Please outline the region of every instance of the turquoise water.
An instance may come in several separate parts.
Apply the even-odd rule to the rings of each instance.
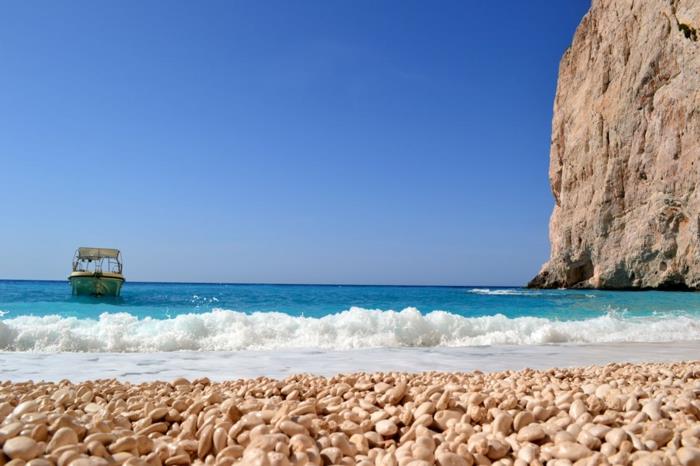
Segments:
[[[22,351],[161,351],[185,349],[229,350],[233,349],[298,347],[349,348],[387,346],[462,346],[492,344],[518,344],[627,341],[667,341],[700,339],[700,294],[676,292],[619,292],[580,290],[528,290],[523,288],[276,285],[126,283],[120,298],[104,299],[71,296],[68,282],[26,281],[0,281],[0,349]]]
[[[169,318],[181,314],[206,312],[218,308],[247,312],[276,311],[295,316],[320,317],[349,309],[354,306],[369,309],[398,310],[413,306],[423,312],[442,310],[468,317],[486,316],[500,313],[509,317],[532,316],[565,319],[585,319],[607,314],[612,310],[623,311],[630,316],[649,316],[658,313],[700,315],[700,294],[677,292],[622,292],[579,290],[529,290],[521,288],[483,287],[428,287],[388,286],[204,284],[160,283],[127,283],[120,298],[96,298],[71,296],[70,284],[62,281],[0,281],[0,308],[8,318],[24,315],[44,316],[53,314],[83,318],[97,318],[102,312],[126,312],[139,317]]]

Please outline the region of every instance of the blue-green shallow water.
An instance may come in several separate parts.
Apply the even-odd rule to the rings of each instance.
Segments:
[[[667,341],[700,339],[700,294],[676,292],[621,292],[578,290],[530,290],[519,288],[277,285],[126,283],[119,298],[105,299],[72,296],[68,282],[30,281],[0,281],[0,349],[19,351],[163,351],[185,349],[224,350],[297,347],[346,348],[389,346],[461,346],[491,344],[526,344],[582,342]]]
[[[531,316],[564,319],[585,319],[606,314],[612,311],[623,311],[630,316],[648,316],[660,313],[700,314],[700,293],[674,292],[619,292],[588,290],[531,290],[508,287],[445,287],[310,285],[145,283],[126,283],[120,298],[97,298],[71,296],[69,282],[47,281],[0,281],[0,310],[6,312],[6,318],[22,315],[46,316],[55,314],[83,318],[97,318],[102,312],[127,312],[138,317],[170,318],[180,314],[206,312],[218,308],[245,312],[276,311],[295,316],[321,317],[356,307],[368,309],[397,310],[414,307],[425,313],[436,310],[444,310],[468,317],[491,315],[500,313],[508,317]]]

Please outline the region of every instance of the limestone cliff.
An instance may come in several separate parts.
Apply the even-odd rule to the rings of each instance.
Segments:
[[[550,223],[551,258],[529,285],[533,287],[588,287],[613,289],[636,288],[700,289],[700,87],[700,0],[594,0],[590,10],[583,19],[561,61],[553,117],[549,176],[555,204]]]

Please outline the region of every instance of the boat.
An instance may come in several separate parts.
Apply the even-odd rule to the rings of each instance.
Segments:
[[[68,278],[71,284],[73,295],[108,296],[115,297],[119,296],[122,286],[125,281],[123,274],[123,263],[120,250],[109,248],[79,247],[75,253],[72,265],[72,272]]]

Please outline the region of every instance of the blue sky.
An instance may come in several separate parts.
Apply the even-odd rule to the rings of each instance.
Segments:
[[[162,281],[523,285],[548,257],[547,223],[553,203],[547,180],[551,116],[559,60],[589,4],[589,0],[472,2],[468,1],[167,1],[13,1],[0,3],[0,249],[0,278],[59,279],[66,278],[74,249],[82,244],[122,248],[127,279]]]

